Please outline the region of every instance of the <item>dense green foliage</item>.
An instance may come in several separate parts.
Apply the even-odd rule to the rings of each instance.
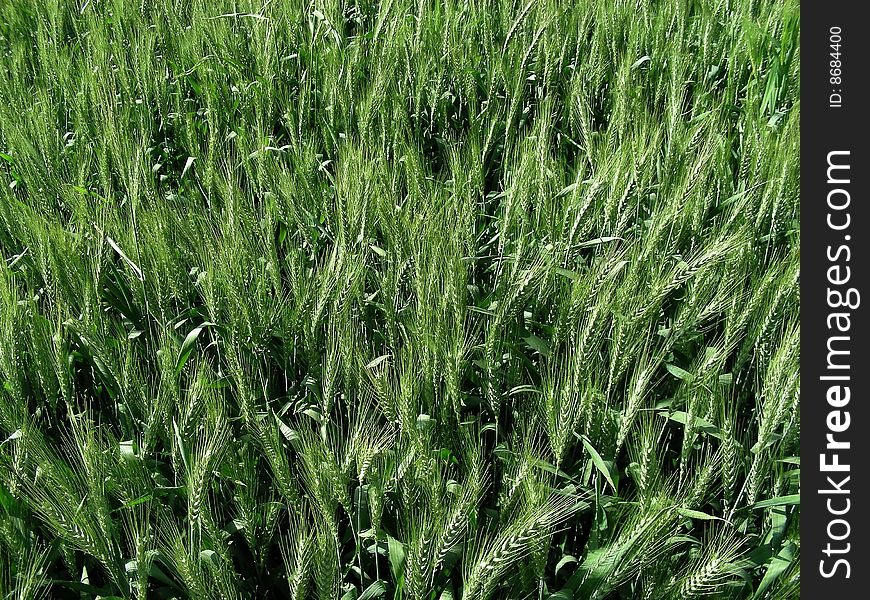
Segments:
[[[0,594],[4,598],[262,598],[557,599],[796,598],[798,589],[799,11],[796,1],[704,0],[566,2],[506,0],[135,1],[16,1],[0,6],[0,394]]]

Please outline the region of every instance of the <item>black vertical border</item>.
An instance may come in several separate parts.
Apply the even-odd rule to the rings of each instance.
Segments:
[[[869,99],[867,92],[868,24],[864,2],[801,2],[801,385],[801,597],[809,599],[828,598],[867,598],[870,558],[867,522],[870,449],[870,416],[867,409],[870,372],[867,355],[870,290],[866,284],[869,268],[867,247],[870,225],[868,182],[870,175],[867,146]],[[838,409],[829,405],[826,394],[832,382],[819,379],[834,372],[827,370],[828,338],[833,335],[849,335],[849,370],[837,374],[849,374],[850,403],[838,410],[849,412],[849,429],[835,437],[851,444],[847,450],[826,450],[829,411]],[[828,282],[828,268],[837,263],[850,266],[850,281],[839,289],[856,288],[862,296],[856,309],[829,307],[827,298],[828,288],[837,289]],[[847,188],[851,199],[847,210],[851,219],[849,229],[837,232],[828,226],[828,194],[833,188]],[[848,151],[850,182],[846,185],[828,184],[828,154],[833,151]],[[842,83],[831,83],[831,27],[841,28]],[[820,454],[838,453],[840,462],[850,465],[849,473],[821,472]],[[850,312],[851,328],[847,334],[828,329],[828,314],[843,311]],[[828,526],[837,517],[849,521],[848,538],[838,541],[829,539]],[[828,255],[829,247],[832,255],[843,243],[849,246],[852,260],[831,262]],[[849,578],[842,563],[832,577],[823,577],[821,560],[829,570],[838,557],[849,561]],[[850,493],[837,495],[819,492],[831,488],[828,475]],[[830,107],[830,94],[838,89],[843,103],[839,108]],[[849,498],[849,511],[840,516],[830,514],[827,504],[829,498],[835,510],[842,510]],[[832,548],[849,548],[848,553],[825,555],[829,541]],[[841,522],[832,527],[833,535],[840,536],[847,530]],[[836,213],[834,219],[843,219],[843,213]],[[851,477],[843,486],[843,475]]]

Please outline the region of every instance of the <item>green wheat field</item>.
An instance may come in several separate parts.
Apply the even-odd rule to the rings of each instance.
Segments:
[[[0,598],[101,599],[546,600],[790,599],[799,593],[799,42],[800,14],[797,0],[538,0],[9,0],[0,10]]]

